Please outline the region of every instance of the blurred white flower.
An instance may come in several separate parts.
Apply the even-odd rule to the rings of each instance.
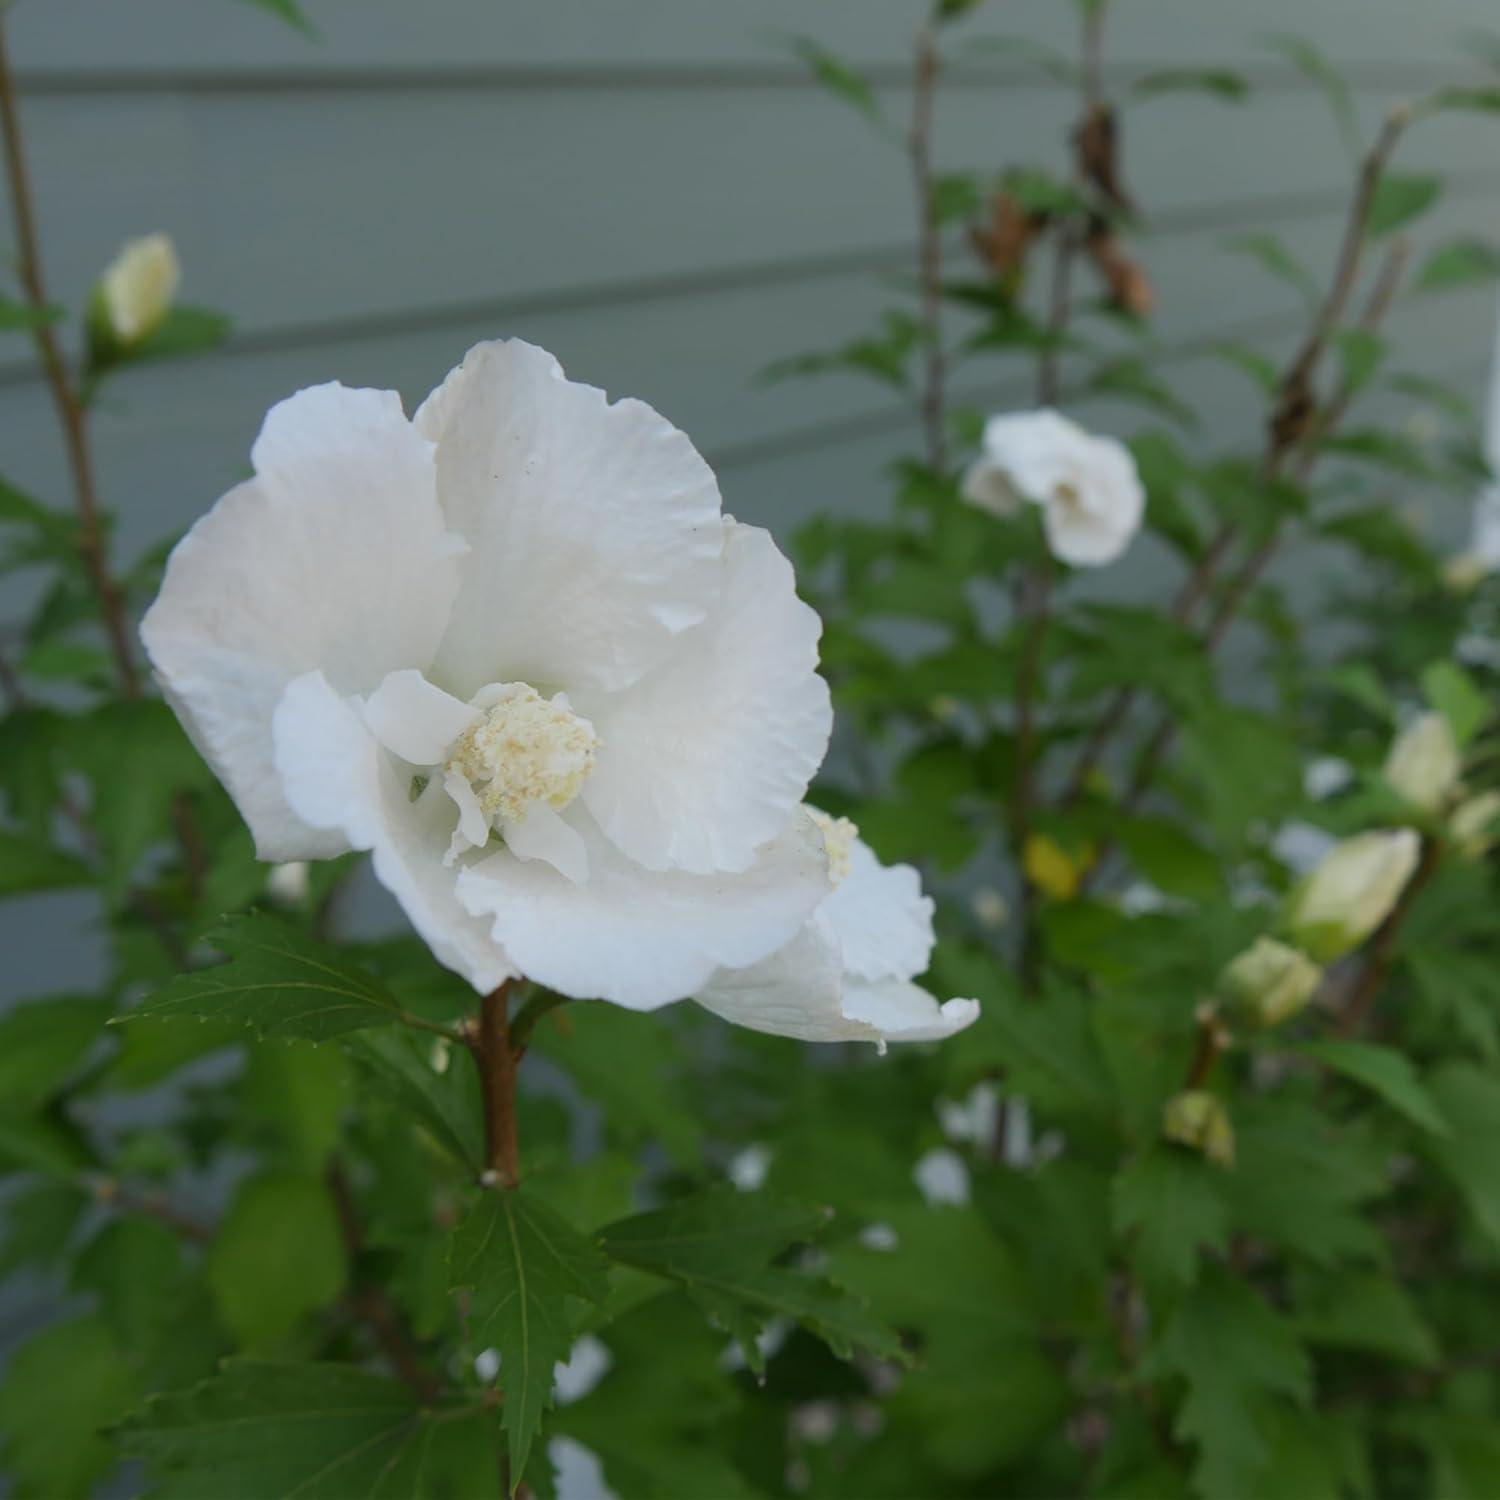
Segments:
[[[104,270],[99,283],[99,305],[109,333],[120,346],[136,345],[156,330],[169,312],[181,278],[181,269],[172,240],[162,232],[128,241]]]
[[[739,1191],[752,1192],[760,1188],[765,1182],[773,1157],[771,1150],[762,1143],[752,1143],[741,1150],[728,1162],[726,1173],[729,1180]]]
[[[876,1222],[865,1226],[859,1231],[856,1237],[859,1243],[866,1248],[883,1253],[890,1253],[899,1248],[899,1236],[891,1225],[881,1222]]]
[[[1438,712],[1426,712],[1414,719],[1398,736],[1390,748],[1383,771],[1386,782],[1399,796],[1416,808],[1432,811],[1445,802],[1457,787],[1461,771],[1460,753],[1447,719]]]
[[[723,518],[715,477],[687,439],[648,406],[569,381],[545,351],[513,341],[478,345],[409,421],[395,393],[328,385],[305,390],[271,410],[252,452],[255,476],[228,493],[176,548],[142,634],[168,699],[237,802],[265,859],[300,861],[362,848],[438,958],[483,992],[521,974],[565,994],[649,1009],[688,996],[717,971],[753,964],[792,941],[829,889],[821,833],[799,805],[830,734],[829,691],[816,672],[819,619],[796,597],[792,570],[766,532]]]
[[[1059,560],[1076,567],[1100,566],[1117,560],[1142,524],[1146,497],[1130,450],[1113,438],[1094,436],[1052,409],[992,417],[985,426],[981,455],[962,479],[961,493],[971,504],[1000,516],[1014,515],[1023,501],[1041,506],[1048,547]]]
[[[926,1152],[915,1164],[913,1177],[925,1200],[932,1205],[962,1206],[968,1203],[970,1195],[970,1179],[968,1169],[962,1157],[951,1148],[939,1147]]]
[[[557,1403],[566,1405],[581,1399],[595,1388],[613,1366],[614,1360],[609,1348],[593,1335],[585,1334],[576,1340],[571,1349],[567,1361],[558,1361],[555,1367],[554,1388]]]
[[[1288,925],[1294,942],[1319,962],[1328,963],[1354,949],[1379,927],[1392,910],[1419,863],[1421,840],[1413,829],[1371,831],[1337,843],[1292,894]]]
[[[936,1103],[939,1124],[950,1141],[987,1146],[993,1142],[999,1129],[1001,1097],[998,1087],[993,1082],[983,1081],[974,1086],[965,1098],[958,1101],[942,1099]]]
[[[882,866],[849,821],[807,809],[823,831],[834,888],[794,939],[767,959],[747,967],[720,971],[694,998],[713,1013],[750,1029],[811,1041],[872,1040],[883,1050],[888,1042],[935,1041],[952,1035],[977,1019],[979,1005],[972,999],[952,999],[941,1005],[912,981],[927,968],[934,942],[931,899],[922,895],[919,874],[910,865]]]

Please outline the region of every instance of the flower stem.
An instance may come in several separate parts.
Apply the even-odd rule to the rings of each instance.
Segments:
[[[127,698],[139,697],[140,687],[122,593],[108,566],[83,404],[71,380],[46,311],[48,307],[41,267],[38,235],[21,138],[19,114],[0,12],[0,124],[3,128],[5,165],[16,235],[16,270],[28,305],[38,316],[30,329],[58,415],[74,489],[78,521],[76,543],[102,615],[122,695]]]
[[[917,33],[916,43],[912,123],[908,143],[918,215],[919,242],[918,246],[922,334],[925,358],[921,409],[929,468],[940,475],[947,469],[946,356],[942,341],[942,247],[932,164],[932,133],[939,62],[932,28],[924,26]]]
[[[470,1028],[466,1040],[479,1072],[485,1129],[485,1160],[484,1183],[512,1189],[519,1183],[519,1156],[515,1106],[515,1081],[520,1052],[512,1043],[509,1015],[508,993],[513,981],[508,980],[483,997],[477,1024]]]

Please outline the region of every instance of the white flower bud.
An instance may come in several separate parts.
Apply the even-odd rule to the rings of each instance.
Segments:
[[[1309,1002],[1321,983],[1322,969],[1298,950],[1268,936],[1262,936],[1251,947],[1240,954],[1225,968],[1219,982],[1219,991],[1224,999],[1253,1017],[1262,1027],[1274,1026],[1296,1014]]]
[[[1449,724],[1444,716],[1435,712],[1426,712],[1411,722],[1393,742],[1384,767],[1384,778],[1394,791],[1413,806],[1428,811],[1434,810],[1447,800],[1457,786],[1461,770],[1461,758]]]
[[[1495,826],[1500,820],[1500,790],[1490,790],[1475,795],[1459,803],[1451,815],[1448,827],[1449,836],[1460,854],[1469,859],[1478,859],[1492,847],[1500,833]]]
[[[1326,963],[1344,955],[1364,941],[1387,918],[1419,863],[1421,842],[1415,830],[1405,829],[1366,832],[1336,844],[1313,870],[1293,895],[1289,916],[1291,940],[1318,961]]]
[[[98,289],[98,304],[109,335],[116,344],[127,349],[141,342],[159,327],[169,312],[182,274],[172,239],[161,232],[127,242],[103,272]]]

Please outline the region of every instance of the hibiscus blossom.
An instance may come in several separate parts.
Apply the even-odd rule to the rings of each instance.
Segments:
[[[723,517],[716,479],[686,437],[648,406],[569,381],[546,352],[516,340],[478,345],[409,421],[395,393],[323,385],[273,407],[252,452],[255,477],[227,493],[176,548],[142,634],[168,700],[245,815],[262,859],[292,862],[362,849],[438,958],[483,991],[521,975],[564,993],[648,1009],[688,996],[716,971],[749,966],[792,941],[830,887],[821,833],[799,806],[831,731],[828,689],[816,672],[819,619],[796,597],[792,570],[765,531]]]
[[[922,894],[918,871],[907,865],[883,866],[850,821],[809,808],[807,812],[824,832],[834,889],[794,939],[778,952],[756,964],[719,973],[695,996],[700,1004],[721,1017],[751,1029],[811,1041],[873,1041],[883,1050],[888,1042],[938,1041],[967,1027],[980,1011],[974,999],[954,999],[942,1004],[912,981],[927,969],[934,943],[932,900]]]
[[[960,489],[966,501],[1001,517],[1015,514],[1024,502],[1040,506],[1049,550],[1069,566],[1100,566],[1114,561],[1122,554],[1142,522],[1146,498],[1131,453],[1115,439],[1092,435],[1052,409],[992,417],[985,426],[981,456],[966,472]]]

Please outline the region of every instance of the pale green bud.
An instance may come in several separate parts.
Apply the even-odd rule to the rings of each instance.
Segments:
[[[1417,867],[1421,851],[1421,837],[1412,829],[1370,831],[1340,842],[1328,852],[1292,895],[1287,920],[1291,941],[1317,961],[1325,964],[1347,953],[1364,941],[1388,916]]]
[[[1299,950],[1268,936],[1263,936],[1228,964],[1219,979],[1219,992],[1224,1000],[1234,1005],[1265,1027],[1275,1026],[1301,1011],[1317,991],[1323,976],[1323,969]]]
[[[92,366],[98,371],[126,357],[160,327],[171,310],[182,272],[173,242],[166,234],[156,233],[127,242],[106,267],[95,287],[90,301],[88,327]]]
[[[1163,1135],[1170,1141],[1201,1152],[1210,1160],[1221,1166],[1233,1166],[1235,1156],[1235,1142],[1233,1129],[1222,1101],[1214,1094],[1205,1090],[1190,1090],[1176,1094],[1165,1106],[1163,1117]]]
[[[1458,852],[1466,858],[1478,859],[1493,846],[1500,834],[1500,790],[1490,790],[1475,795],[1459,803],[1450,817],[1448,828],[1449,835]]]
[[[1392,745],[1384,767],[1384,777],[1393,790],[1412,806],[1428,811],[1436,810],[1456,791],[1462,767],[1459,750],[1446,717],[1434,711],[1420,715],[1405,728]]]

